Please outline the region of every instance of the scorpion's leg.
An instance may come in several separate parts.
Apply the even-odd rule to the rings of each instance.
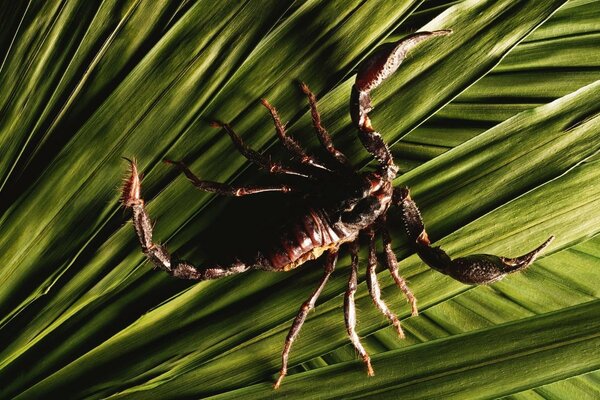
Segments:
[[[210,126],[223,128],[227,133],[229,135],[237,150],[249,160],[257,165],[261,168],[272,173],[280,173],[301,176],[311,178],[311,176],[305,173],[276,162],[271,161],[269,158],[254,150],[246,145],[241,138],[233,129],[230,125],[219,121],[213,121]]]
[[[275,107],[270,104],[266,99],[262,99],[261,102],[269,111],[272,117],[278,137],[286,149],[301,163],[313,166],[323,170],[329,171],[329,169],[314,157],[306,153],[302,148],[298,142],[287,134],[285,127],[281,120]]]
[[[175,277],[183,279],[200,280],[206,280],[215,279],[243,272],[251,268],[239,261],[227,267],[221,267],[217,266],[210,268],[200,269],[184,261],[179,261],[174,259],[165,247],[153,242],[153,225],[145,208],[144,200],[140,197],[141,185],[136,165],[134,161],[130,161],[130,175],[125,181],[123,187],[121,200],[124,206],[133,210],[133,224],[141,245],[142,250],[149,260],[151,261],[158,267]]]
[[[376,273],[377,261],[376,246],[374,228],[370,228],[366,231],[369,238],[369,251],[367,273],[367,285],[371,296],[374,303],[381,312],[388,318],[395,328],[400,338],[404,338],[405,336],[398,318],[389,308],[381,298],[381,292]]]
[[[485,254],[470,255],[452,260],[445,251],[438,247],[431,247],[429,238],[425,229],[418,207],[411,198],[407,188],[395,188],[394,193],[394,202],[402,206],[402,215],[409,239],[413,243],[420,258],[432,268],[466,284],[487,284],[495,282],[503,278],[508,274],[523,270],[533,263],[539,254],[550,244],[554,237],[553,235],[537,248],[526,254],[515,258],[509,258]]]
[[[326,257],[326,261],[324,269],[324,273],[317,288],[311,295],[302,305],[297,315],[294,320],[290,330],[286,338],[283,352],[282,353],[282,366],[277,380],[274,386],[275,390],[279,388],[283,379],[287,375],[288,358],[293,342],[296,338],[302,326],[305,321],[310,310],[314,308],[316,301],[326,284],[336,265],[338,254],[337,250],[332,250],[327,253]]]
[[[351,166],[349,161],[345,155],[334,147],[332,140],[327,130],[322,126],[321,119],[317,106],[317,100],[314,94],[306,84],[303,81],[299,86],[308,99],[311,110],[312,121],[319,140],[322,145],[336,162],[343,168],[350,168]]]
[[[394,252],[391,246],[391,239],[389,231],[386,225],[386,215],[384,214],[381,218],[381,231],[385,254],[385,261],[390,272],[394,280],[405,296],[411,307],[411,312],[412,316],[418,315],[417,301],[416,298],[408,286],[404,278],[399,275],[398,268],[398,261]]]
[[[218,194],[237,197],[264,192],[274,191],[287,193],[293,190],[290,186],[281,184],[277,185],[255,186],[233,186],[217,182],[202,180],[198,177],[181,161],[165,160],[164,161],[175,166],[180,169],[193,184],[196,187],[204,191],[216,193]]]
[[[356,313],[354,296],[357,290],[358,268],[358,239],[350,244],[351,261],[351,272],[348,284],[348,288],[345,294],[344,305],[344,313],[346,326],[349,337],[356,350],[366,365],[368,375],[373,377],[374,371],[372,367],[370,357],[361,343],[358,335],[356,331]]]

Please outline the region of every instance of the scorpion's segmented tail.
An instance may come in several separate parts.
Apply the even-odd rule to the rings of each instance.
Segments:
[[[145,203],[141,196],[141,180],[135,160],[126,159],[130,165],[128,176],[124,180],[122,188],[121,201],[126,208],[132,208],[133,214],[133,224],[143,252],[151,262],[171,275],[178,278],[196,280],[207,280],[214,279],[246,271],[250,268],[242,262],[238,262],[226,267],[216,267],[200,269],[191,264],[184,261],[175,260],[164,246],[154,243],[152,238],[153,230],[153,226],[150,218],[145,208]]]

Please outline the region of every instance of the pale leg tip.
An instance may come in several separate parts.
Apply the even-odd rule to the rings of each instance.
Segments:
[[[419,314],[418,308],[417,306],[416,299],[413,299],[415,300],[410,302],[411,308],[411,316],[418,316]]]
[[[397,324],[395,324],[396,331],[399,338],[401,339],[405,339],[405,335],[403,330],[399,323]]]
[[[370,358],[367,356],[363,358],[363,360],[366,366],[367,370],[367,375],[369,376],[373,376],[375,375],[373,367],[372,367]]]
[[[369,364],[367,368],[367,375],[370,377],[374,376],[375,374],[373,369],[371,365]]]
[[[305,82],[300,82],[299,85],[301,89],[304,94],[308,94],[311,93],[311,92],[308,86]]]
[[[273,387],[275,390],[279,389],[284,378],[286,374],[282,373],[281,372],[277,380],[273,386]]]

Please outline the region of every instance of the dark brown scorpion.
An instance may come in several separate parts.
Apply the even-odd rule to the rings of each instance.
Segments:
[[[357,287],[359,233],[365,233],[369,240],[368,262],[366,279],[369,291],[375,305],[392,322],[400,338],[405,337],[398,318],[382,300],[376,273],[377,262],[375,240],[376,231],[381,235],[385,253],[384,261],[396,283],[410,304],[413,316],[418,313],[415,297],[398,271],[398,261],[392,249],[389,231],[386,226],[386,215],[391,206],[398,206],[409,239],[420,258],[432,268],[466,284],[487,284],[500,280],[508,274],[522,270],[531,264],[539,253],[552,241],[553,237],[531,252],[519,257],[511,258],[482,254],[453,259],[439,247],[432,247],[416,204],[410,197],[408,188],[394,188],[392,182],[398,172],[390,151],[379,133],[373,129],[368,113],[372,110],[370,92],[397,69],[409,50],[425,39],[451,34],[448,29],[429,32],[419,32],[384,46],[360,65],[351,94],[350,111],[361,142],[378,163],[374,172],[359,172],[354,169],[345,155],[335,148],[328,133],[321,123],[315,96],[304,83],[300,87],[308,99],[316,135],[329,156],[326,164],[305,152],[294,138],[288,136],[276,110],[266,100],[262,101],[272,116],[278,137],[294,159],[294,164],[273,163],[269,158],[247,147],[228,124],[215,122],[214,126],[221,127],[228,133],[237,149],[252,162],[272,173],[295,175],[319,183],[311,193],[304,193],[309,205],[301,216],[285,225],[269,244],[247,259],[237,259],[228,265],[197,267],[185,261],[175,260],[165,247],[154,242],[152,236],[153,226],[142,199],[140,180],[135,162],[130,161],[130,174],[123,185],[122,204],[133,209],[133,223],[143,251],[149,260],[174,277],[201,281],[219,278],[255,269],[271,271],[289,271],[326,253],[324,273],[316,289],[302,305],[286,338],[282,356],[282,367],[274,387],[278,388],[287,372],[289,351],[305,320],[335,267],[340,247],[347,242],[351,256],[351,271],[344,303],[345,322],[350,340],[366,365],[368,376],[374,374],[370,359],[356,332],[356,315],[354,297]],[[164,160],[180,169],[196,187],[202,190],[230,196],[241,196],[270,191],[288,192],[295,191],[294,186],[284,185],[238,187],[200,179],[189,170],[183,162]]]

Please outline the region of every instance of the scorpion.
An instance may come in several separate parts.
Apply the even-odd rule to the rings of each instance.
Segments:
[[[359,236],[363,232],[369,241],[366,280],[369,293],[375,305],[389,320],[401,339],[405,336],[398,317],[388,307],[382,298],[377,276],[376,233],[381,236],[385,256],[383,260],[397,285],[410,305],[413,317],[418,314],[416,298],[398,271],[398,260],[392,248],[390,234],[386,224],[387,214],[391,207],[397,206],[410,243],[417,254],[428,266],[463,283],[473,285],[490,284],[529,266],[554,238],[553,236],[529,253],[512,259],[483,253],[452,259],[442,248],[432,246],[419,210],[407,187],[394,187],[392,182],[400,169],[394,164],[391,152],[379,133],[373,128],[368,114],[372,109],[370,92],[397,70],[409,51],[422,41],[451,34],[452,30],[418,31],[396,42],[384,45],[359,65],[350,98],[350,113],[361,143],[378,164],[373,172],[360,172],[353,168],[347,157],[335,147],[328,132],[322,125],[316,98],[306,84],[299,85],[307,97],[316,134],[328,158],[326,163],[305,152],[296,140],[288,135],[276,109],[264,98],[261,103],[270,111],[278,138],[293,158],[289,163],[278,163],[245,145],[229,124],[216,121],[211,126],[224,129],[239,152],[259,167],[271,173],[291,175],[316,182],[315,189],[303,194],[307,199],[307,206],[299,217],[285,224],[270,243],[247,259],[237,258],[229,264],[198,267],[188,262],[174,258],[165,247],[153,241],[153,226],[141,194],[141,178],[135,161],[129,160],[129,173],[123,184],[121,201],[124,206],[132,209],[134,227],[144,255],[156,266],[177,278],[200,281],[217,279],[251,270],[288,271],[325,254],[324,272],[316,288],[300,308],[286,337],[282,354],[282,365],[273,388],[278,389],[287,373],[289,352],[302,326],[335,268],[341,246],[347,243],[351,259],[350,275],[344,299],[344,318],[349,338],[365,365],[369,376],[375,375],[370,358],[356,332],[356,313],[354,296],[357,291]],[[234,186],[200,179],[181,161],[163,160],[180,170],[198,189],[228,196],[244,196],[264,192],[298,192],[297,188],[287,184],[259,186]]]

